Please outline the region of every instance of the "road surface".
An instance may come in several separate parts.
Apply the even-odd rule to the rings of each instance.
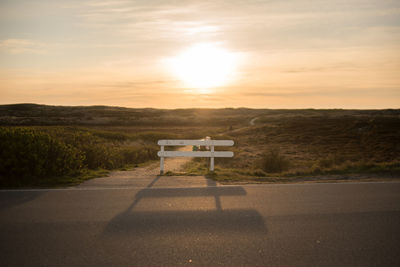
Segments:
[[[77,187],[51,190],[24,190],[0,191],[0,263],[4,266],[237,266],[400,266],[400,182],[375,183],[309,184],[221,186],[203,177],[165,177],[149,176],[144,177],[105,179],[96,179]]]

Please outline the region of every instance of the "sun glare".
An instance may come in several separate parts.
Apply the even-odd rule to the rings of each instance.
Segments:
[[[215,44],[205,43],[192,46],[170,61],[170,66],[174,74],[188,87],[197,89],[199,92],[204,93],[209,92],[210,88],[226,85],[228,83],[232,80],[237,63],[237,56],[234,54],[222,48]]]

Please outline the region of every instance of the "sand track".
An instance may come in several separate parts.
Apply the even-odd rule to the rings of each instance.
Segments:
[[[149,176],[159,175],[160,169],[160,164],[158,161],[147,166],[135,168],[134,170],[128,171],[116,171],[111,173],[109,177],[116,177],[114,176],[122,177],[126,176],[130,177],[134,177]],[[174,172],[178,172],[182,171],[183,165],[191,160],[191,158],[165,158],[164,164],[164,168],[165,172],[171,171]],[[185,146],[178,149],[180,151],[191,151],[191,146]]]

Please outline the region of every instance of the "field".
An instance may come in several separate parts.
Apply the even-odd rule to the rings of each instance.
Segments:
[[[176,139],[197,139],[209,136],[213,139],[233,139],[236,145],[230,149],[235,152],[235,158],[216,159],[216,170],[212,173],[207,172],[207,159],[195,159],[185,166],[186,174],[203,174],[220,181],[283,182],[307,176],[318,180],[321,176],[334,175],[344,176],[351,174],[378,174],[384,177],[398,177],[400,173],[400,110],[279,110],[239,108],[213,109],[179,109],[175,110],[135,109],[102,106],[78,107],[49,106],[30,104],[0,105],[0,184],[4,187],[74,184],[95,176],[102,175],[108,170],[133,168],[139,164],[157,160],[157,140],[165,138]]]

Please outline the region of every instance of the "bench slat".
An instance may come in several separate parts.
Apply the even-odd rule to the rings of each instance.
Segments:
[[[160,151],[156,154],[160,157],[213,157],[233,157],[234,153],[230,151],[217,151],[213,152],[209,151]]]
[[[187,146],[191,145],[202,146],[232,146],[234,145],[234,141],[230,140],[159,140],[157,145],[170,146]]]

